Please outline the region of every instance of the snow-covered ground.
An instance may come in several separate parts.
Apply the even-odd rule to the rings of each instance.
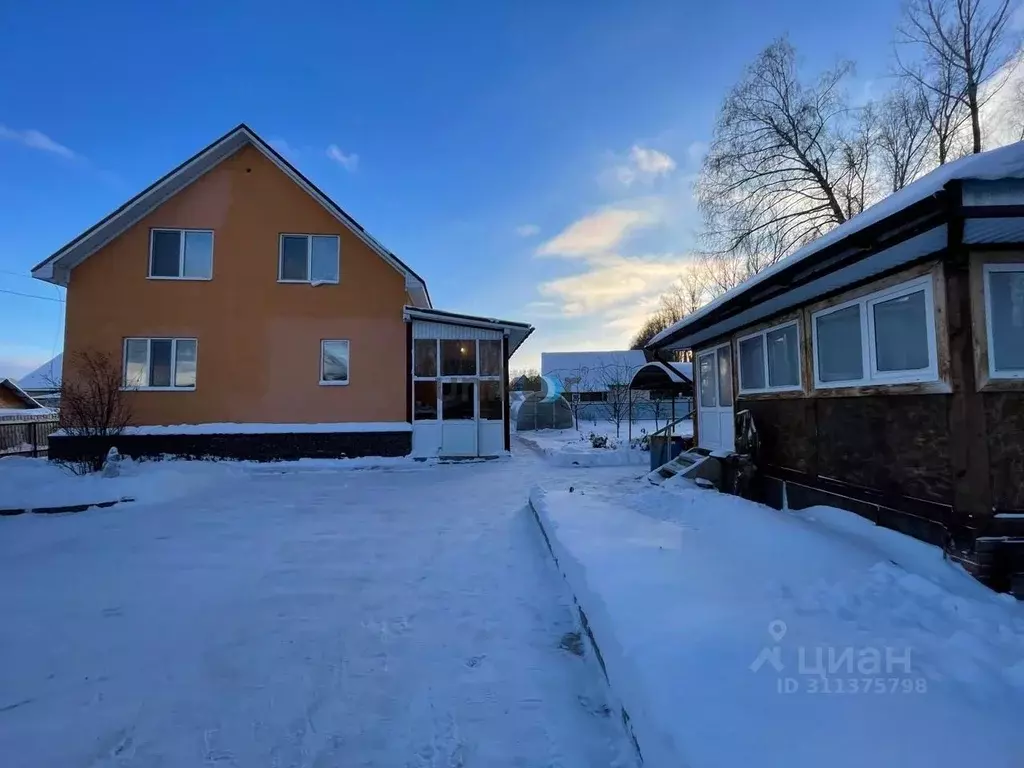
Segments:
[[[0,764],[20,768],[82,766],[562,766],[566,768],[634,764],[617,716],[605,707],[605,685],[595,665],[558,647],[564,634],[575,630],[571,603],[525,503],[530,483],[557,471],[522,448],[513,459],[459,465],[400,463],[354,472],[338,462],[256,465],[172,462],[134,465],[118,480],[50,478],[65,496],[83,487],[138,496],[136,503],[74,514],[0,518],[0,745]],[[47,476],[52,466],[5,458],[0,461],[0,494],[10,495],[17,475]],[[587,487],[594,477],[628,479],[628,469],[558,469],[557,478]]]
[[[557,466],[579,466],[592,467],[601,466],[648,465],[651,454],[630,445],[628,424],[622,423],[619,427],[617,436],[615,424],[606,421],[581,422],[579,428],[534,430],[518,432],[518,437],[547,457],[548,461]],[[651,421],[634,421],[632,427],[632,436],[635,441],[665,425],[665,420],[657,422]],[[676,425],[675,433],[684,436],[693,436],[692,422],[686,421]],[[591,433],[608,437],[606,447],[594,448],[591,441]]]
[[[947,561],[940,550],[840,510],[820,507],[789,514],[677,481],[662,487],[620,480],[607,486],[569,489],[567,482],[543,484],[530,495],[546,528],[560,566],[587,615],[607,665],[611,687],[629,713],[647,768],[701,768],[764,765],[791,767],[1019,765],[1024,758],[1024,734],[1018,719],[1024,708],[1024,607],[1009,596],[995,594]]]

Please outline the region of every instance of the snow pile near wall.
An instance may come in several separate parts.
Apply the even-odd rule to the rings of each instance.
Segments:
[[[561,569],[585,613],[604,659],[612,689],[627,710],[647,767],[770,765],[809,768],[878,765],[928,766],[1005,765],[1024,754],[1024,735],[1017,721],[1024,704],[1024,609],[1011,598],[991,592],[942,558],[941,551],[842,511],[823,508],[788,514],[716,492],[617,485],[603,490],[534,489],[531,498]]]
[[[223,461],[201,461],[172,459],[138,462],[127,458],[122,461],[119,477],[107,478],[98,473],[78,477],[58,464],[43,459],[9,456],[0,460],[0,509],[28,509],[93,504],[131,497],[136,503],[161,502],[179,498],[204,487],[234,478],[243,480],[248,475],[259,475],[300,472],[328,472],[374,468],[419,469],[437,462],[416,462],[409,458],[309,459],[270,463]]]

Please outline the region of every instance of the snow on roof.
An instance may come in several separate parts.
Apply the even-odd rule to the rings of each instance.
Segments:
[[[909,185],[873,205],[861,213],[734,288],[657,334],[647,345],[652,346],[692,324],[761,283],[773,275],[809,257],[814,254],[939,192],[951,181],[968,179],[985,180],[1024,178],[1024,142],[1017,142],[1007,146],[962,158],[941,166]]]
[[[22,390],[52,390],[58,388],[61,383],[63,353],[56,356],[35,370],[27,374],[19,380],[18,384]]]
[[[693,380],[693,363],[674,362],[668,364],[680,373],[686,378],[691,381]]]
[[[4,410],[16,410],[20,412],[36,409],[49,410],[25,392],[11,379],[5,378],[0,380],[0,387],[4,388],[11,392],[24,404],[25,408],[13,408]]]

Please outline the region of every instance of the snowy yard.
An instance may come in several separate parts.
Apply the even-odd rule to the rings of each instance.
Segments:
[[[138,497],[134,503],[68,515],[25,515],[0,519],[0,612],[0,753],[4,766],[39,766],[565,766],[633,765],[632,753],[616,716],[605,707],[606,688],[595,664],[558,647],[564,635],[575,630],[570,600],[525,504],[530,483],[555,472],[528,450],[509,460],[459,465],[424,465],[402,460],[378,469],[341,469],[332,461],[259,466],[173,462],[144,465],[113,481],[86,478],[90,492],[107,492],[104,482]],[[47,465],[0,460],[0,496],[13,497],[19,475],[24,498],[37,493]],[[557,478],[586,485],[594,470],[561,469]],[[603,469],[600,479],[626,478],[628,469]],[[53,482],[52,498],[68,499],[67,483]]]
[[[620,424],[617,437],[615,425],[607,421],[581,421],[578,429],[544,429],[517,432],[517,436],[547,458],[549,462],[557,466],[579,466],[586,467],[634,465],[647,466],[651,457],[648,452],[629,445],[629,426],[625,423]],[[632,437],[636,440],[666,425],[666,421],[634,421],[632,427]],[[684,421],[675,426],[675,435],[693,436],[692,421]],[[590,437],[591,433],[609,438],[607,446],[599,448],[593,447]]]
[[[1024,607],[1010,596],[993,593],[943,557],[940,549],[875,525],[851,513],[824,507],[784,513],[732,496],[699,490],[677,477],[661,487],[623,482],[570,491],[566,483],[545,483],[530,494],[560,566],[586,614],[606,664],[612,690],[628,711],[648,768],[729,768],[746,764],[796,768],[898,766],[1022,765],[1024,741],[1018,718],[1024,706]]]

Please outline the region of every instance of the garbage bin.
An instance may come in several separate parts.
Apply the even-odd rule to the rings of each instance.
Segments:
[[[652,471],[675,458],[684,451],[684,438],[677,435],[652,435],[649,440],[650,452],[650,467]]]

